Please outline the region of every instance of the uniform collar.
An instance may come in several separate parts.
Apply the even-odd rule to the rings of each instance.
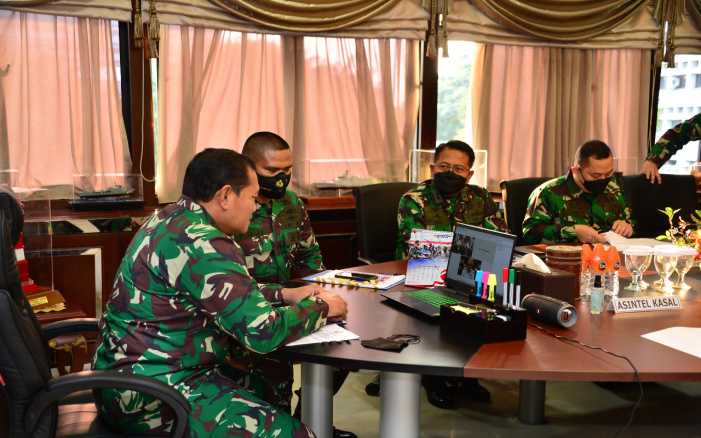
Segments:
[[[574,197],[578,197],[585,193],[583,189],[576,183],[571,169],[566,176],[566,185],[569,193]]]
[[[207,223],[214,225],[214,221],[210,215],[205,208],[198,203],[187,196],[183,194],[180,199],[177,201],[177,205],[186,209],[193,212],[197,213],[201,215],[206,219]]]

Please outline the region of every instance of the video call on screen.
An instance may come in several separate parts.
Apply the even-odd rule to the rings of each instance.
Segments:
[[[460,227],[456,227],[451,247],[447,272],[447,279],[465,286],[464,291],[473,292],[475,285],[475,273],[479,270],[496,274],[498,286],[502,284],[502,267],[509,267],[513,242],[500,236],[485,232]],[[496,295],[501,295],[501,288],[497,286]]]

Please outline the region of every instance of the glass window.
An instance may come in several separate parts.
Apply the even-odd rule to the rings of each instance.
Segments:
[[[453,139],[458,139],[472,144],[471,100],[470,85],[473,65],[476,53],[476,43],[464,41],[449,41],[448,45],[449,57],[444,57],[439,52],[438,69],[438,94],[437,117],[437,144]]]
[[[675,56],[676,69],[663,68],[661,74],[666,79],[667,87],[660,86],[655,141],[661,137],[665,132],[698,113],[701,109],[698,105],[701,100],[701,74],[691,72],[696,69],[701,61],[701,55],[679,55]],[[668,160],[661,168],[661,173],[684,174],[689,173],[691,165],[699,160],[699,141],[693,141],[688,143]],[[690,88],[685,88],[687,74],[689,78]]]

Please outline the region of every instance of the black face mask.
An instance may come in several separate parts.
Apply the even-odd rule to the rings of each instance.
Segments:
[[[595,180],[591,181],[584,181],[584,185],[587,190],[593,194],[596,195],[602,194],[609,183],[612,177],[607,177],[609,178]]]
[[[457,193],[465,186],[467,179],[451,171],[435,173],[433,179],[436,187],[440,194],[447,197],[451,196]]]
[[[270,199],[279,199],[283,197],[289,184],[291,177],[290,175],[283,172],[280,172],[273,176],[263,176],[257,173],[257,177],[259,185],[259,194]]]

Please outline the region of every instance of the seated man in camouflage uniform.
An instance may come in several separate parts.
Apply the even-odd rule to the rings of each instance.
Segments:
[[[135,234],[118,270],[112,295],[106,307],[93,365],[97,370],[115,370],[153,377],[170,385],[183,394],[191,406],[189,425],[191,436],[260,436],[313,437],[310,430],[283,410],[267,402],[248,385],[255,370],[224,371],[230,349],[237,344],[264,355],[325,325],[327,317],[344,317],[346,310],[345,301],[313,286],[287,290],[276,285],[260,285],[248,274],[241,249],[230,236],[246,230],[256,206],[258,183],[252,163],[240,154],[226,149],[208,149],[196,155],[187,167],[181,200],[157,212]],[[169,431],[173,421],[157,400],[131,391],[102,390],[96,396],[102,418],[114,428],[128,434]],[[275,307],[272,303],[284,303],[286,307]]]
[[[396,259],[408,258],[408,243],[412,229],[428,229],[440,231],[452,231],[456,222],[480,226],[493,230],[506,231],[507,227],[497,206],[486,189],[468,183],[474,172],[471,170],[475,157],[474,150],[467,144],[455,139],[437,146],[434,156],[434,161],[431,165],[432,179],[423,182],[402,196],[399,203],[398,216],[398,232],[396,248]]]
[[[486,189],[468,183],[473,174],[472,167],[475,160],[474,150],[467,144],[455,139],[437,146],[434,155],[434,161],[431,165],[432,179],[425,181],[403,195],[399,202],[398,213],[398,234],[396,248],[396,259],[406,258],[408,254],[408,243],[412,229],[428,229],[440,231],[452,231],[457,221],[494,230],[506,231],[506,224],[497,206]],[[462,387],[463,392],[473,400],[485,402],[490,401],[490,393],[475,379],[451,379],[424,375],[423,382],[429,400],[433,405],[443,408],[451,408],[455,406],[457,391]]]
[[[659,168],[673,155],[686,144],[691,141],[701,140],[701,112],[693,117],[681,123],[666,131],[651,148],[643,165],[642,172],[650,181],[660,183],[661,179],[659,172]]]
[[[601,233],[611,230],[625,237],[630,237],[633,233],[631,213],[619,184],[614,176],[614,163],[611,149],[603,141],[591,140],[579,147],[575,154],[575,162],[568,174],[545,182],[533,191],[529,198],[527,211],[523,223],[524,240],[529,243],[579,242],[590,243],[603,243],[607,240]]]
[[[322,256],[303,202],[294,191],[288,190],[293,164],[292,152],[288,143],[276,133],[262,131],[252,134],[243,145],[242,154],[250,159],[254,164],[260,189],[257,201],[258,207],[254,213],[247,231],[233,236],[242,249],[249,274],[259,282],[284,284],[295,278],[299,278],[323,270]],[[242,350],[232,355],[236,367],[248,366],[252,363],[265,372],[268,378],[264,383],[268,387],[259,389],[270,395],[270,400],[289,409],[292,393],[292,368],[290,363],[255,354],[249,350]],[[334,393],[339,390],[348,373],[345,369],[334,372]],[[334,428],[334,438],[354,438],[356,434]],[[294,416],[299,416],[299,402]]]

